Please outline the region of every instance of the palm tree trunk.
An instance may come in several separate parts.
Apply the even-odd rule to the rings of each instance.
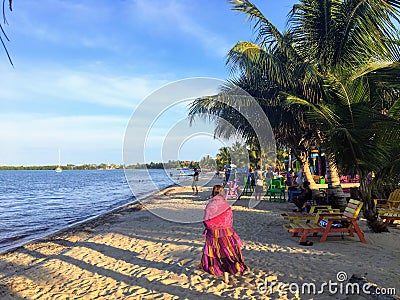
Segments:
[[[340,209],[340,211],[344,211],[347,205],[346,197],[340,184],[340,180],[338,174],[338,172],[334,157],[331,153],[327,158],[326,164],[327,178],[328,186],[327,195],[327,199],[328,203],[331,203],[332,207]]]
[[[382,232],[387,232],[389,231],[386,224],[382,220],[379,216],[374,202],[371,195],[372,187],[373,187],[371,183],[368,184],[366,180],[360,180],[360,193],[364,201],[363,212],[364,216],[367,220],[368,225],[373,231],[377,233]]]
[[[312,190],[316,190],[317,188],[317,186],[315,182],[312,174],[310,168],[310,166],[307,154],[306,152],[302,152],[298,155],[297,159],[301,162],[300,163],[303,169],[303,171],[307,180],[310,184],[310,189]]]

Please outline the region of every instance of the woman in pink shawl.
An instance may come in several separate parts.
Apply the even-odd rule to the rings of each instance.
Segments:
[[[203,222],[206,227],[204,231],[205,241],[200,267],[205,271],[213,275],[220,276],[224,275],[224,282],[229,284],[229,274],[234,274],[238,273],[241,275],[247,268],[240,248],[244,244],[232,228],[233,220],[233,216],[231,208],[229,204],[224,197],[224,188],[220,185],[214,185],[212,193],[212,198],[206,207]]]

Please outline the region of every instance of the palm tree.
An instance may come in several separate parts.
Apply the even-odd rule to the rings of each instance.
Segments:
[[[303,100],[307,103],[324,103],[329,95],[325,95],[325,85],[333,83],[327,80],[335,77],[334,73],[339,73],[348,68],[352,70],[361,71],[356,67],[363,66],[368,62],[384,60],[398,56],[399,51],[396,42],[396,25],[392,22],[398,20],[399,1],[362,1],[358,0],[348,1],[328,1],[304,0],[294,6],[288,22],[289,26],[288,31],[282,35],[249,0],[232,0],[233,9],[246,13],[249,20],[255,20],[254,28],[258,31],[258,45],[246,42],[240,42],[234,48],[237,53],[233,56],[234,63],[251,71],[255,69],[254,64],[264,71],[264,76],[280,83],[287,98],[298,98]],[[330,172],[335,170],[335,160],[334,155],[330,153]],[[361,69],[363,72],[374,73],[374,67]],[[286,61],[287,68],[281,68],[282,61]],[[301,92],[296,91],[296,86],[301,87]],[[280,57],[275,55],[278,51],[282,52]],[[302,81],[296,84],[296,77]]]
[[[217,165],[219,169],[223,169],[225,165],[227,165],[231,163],[231,156],[230,151],[228,147],[223,147],[219,149],[219,153],[217,154],[216,159]]]
[[[315,140],[315,133],[305,121],[302,107],[284,107],[281,92],[286,92],[294,95],[311,97],[316,101],[320,96],[321,82],[315,81],[316,76],[305,76],[304,72],[313,72],[302,60],[291,46],[291,34],[281,34],[254,6],[250,11],[265,24],[264,30],[273,33],[275,41],[271,42],[271,46],[267,48],[248,42],[239,42],[229,51],[227,63],[230,67],[233,74],[238,74],[238,78],[233,78],[231,82],[243,89],[256,99],[271,123],[278,146],[291,149],[293,153],[302,165],[308,180],[311,184],[311,188],[315,188],[315,183],[310,171],[307,153],[309,147]],[[243,131],[250,141],[256,139],[250,126],[243,126],[249,120],[243,120],[235,110],[223,105],[216,100],[220,95],[213,98],[199,99],[192,104],[190,113],[192,117],[206,111],[221,116],[229,116],[229,122],[236,128],[240,126],[244,127]],[[217,126],[216,134],[222,134],[227,132],[223,126]],[[288,55],[293,58],[289,59]]]
[[[338,92],[327,98],[327,102],[315,105],[302,103],[310,108],[309,119],[319,126],[323,138],[321,142],[329,155],[342,170],[350,174],[358,174],[361,179],[360,191],[365,204],[364,214],[377,232],[383,229],[376,221],[377,217],[376,211],[371,197],[372,185],[368,185],[366,179],[369,172],[374,171],[380,178],[384,173],[392,175],[399,166],[398,154],[400,138],[400,122],[389,115],[384,115],[371,106],[370,93],[371,86],[365,78],[361,81],[357,78],[353,80],[345,77],[341,81],[341,85],[344,92],[340,95],[351,95],[351,97],[339,97]],[[391,172],[383,171],[390,157]],[[394,104],[390,110],[398,109],[398,105]]]
[[[373,170],[379,171],[387,158],[394,142],[398,144],[399,123],[394,119],[382,116],[381,111],[393,105],[393,101],[386,94],[399,94],[399,45],[395,23],[399,20],[400,1],[355,1],[303,1],[294,8],[290,24],[296,44],[300,46],[300,51],[307,52],[321,74],[325,84],[325,99],[319,102],[320,115],[324,116],[326,122],[315,123],[320,127],[325,125],[322,142],[329,155],[329,161],[336,165],[340,166],[341,170],[359,174],[361,178],[361,190],[364,195],[365,205],[364,212],[370,223],[376,225],[376,211],[365,183],[367,174]],[[294,102],[310,105],[306,99]],[[382,108],[377,107],[377,99],[382,100]],[[379,225],[372,227],[378,231],[382,229]]]
[[[258,100],[266,111],[270,111],[276,119],[271,122],[277,134],[277,141],[289,145],[301,146],[305,150],[316,140],[325,146],[333,172],[337,164],[343,171],[347,168],[337,151],[339,144],[325,142],[341,135],[330,136],[338,127],[332,122],[316,123],[309,111],[315,111],[312,105],[317,105],[328,118],[332,118],[329,105],[345,103],[333,110],[353,128],[353,132],[360,130],[358,141],[361,145],[372,137],[363,128],[354,124],[362,119],[356,117],[353,104],[364,105],[360,112],[368,113],[377,108],[377,99],[385,99],[381,93],[395,93],[398,88],[394,79],[390,81],[391,86],[381,86],[389,77],[399,73],[396,64],[400,53],[398,45],[396,27],[399,17],[400,1],[372,1],[350,0],[346,1],[312,0],[303,0],[294,6],[289,18],[288,30],[283,34],[276,29],[249,0],[231,0],[232,8],[246,14],[249,20],[254,23],[254,28],[258,35],[255,43],[239,42],[232,49],[228,55],[228,63],[238,84]],[[193,104],[191,114],[195,113],[204,102],[200,100]],[[352,148],[351,138],[341,140],[347,147]],[[358,157],[352,155],[353,165],[360,166]],[[384,108],[390,108],[390,103],[384,101]],[[352,83],[346,87],[343,85],[348,81]],[[327,125],[332,125],[331,131],[327,130]],[[369,117],[379,117],[376,113]],[[369,91],[366,95],[360,91]],[[376,141],[385,141],[376,137]],[[206,106],[212,107],[211,101]],[[376,124],[384,124],[388,120]],[[295,132],[294,137],[289,134]],[[379,134],[378,129],[374,134]]]

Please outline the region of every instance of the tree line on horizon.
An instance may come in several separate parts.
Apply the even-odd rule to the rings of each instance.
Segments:
[[[109,169],[122,169],[124,165],[108,164],[103,163],[99,164],[88,164],[78,165],[68,164],[60,167],[64,170],[88,170]],[[35,165],[31,166],[0,166],[0,170],[54,170],[59,166],[57,165]]]

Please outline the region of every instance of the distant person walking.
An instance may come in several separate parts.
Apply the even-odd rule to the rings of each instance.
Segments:
[[[229,274],[234,274],[239,273],[241,276],[247,268],[241,250],[243,243],[232,227],[233,223],[233,216],[231,208],[224,196],[224,187],[221,185],[214,185],[212,192],[212,197],[205,209],[203,221],[205,228],[203,233],[205,238],[205,243],[201,260],[200,267],[206,272],[213,275],[218,276],[224,275],[224,283],[229,284],[233,283],[229,280]]]
[[[257,166],[256,170],[254,171],[255,185],[256,183],[254,191],[255,199],[256,201],[260,201],[261,199],[261,195],[263,190],[264,182],[264,177],[262,172],[260,166]]]
[[[199,176],[199,172],[197,168],[194,168],[194,174],[192,174],[193,178],[192,185],[193,195],[197,195],[198,193],[198,186]]]
[[[230,178],[231,173],[231,169],[230,168],[226,168],[225,171],[225,180],[224,184],[225,186],[228,182]]]
[[[255,185],[255,181],[254,170],[253,172],[252,168],[249,169],[248,177],[247,179],[250,184],[250,185],[254,187]]]

